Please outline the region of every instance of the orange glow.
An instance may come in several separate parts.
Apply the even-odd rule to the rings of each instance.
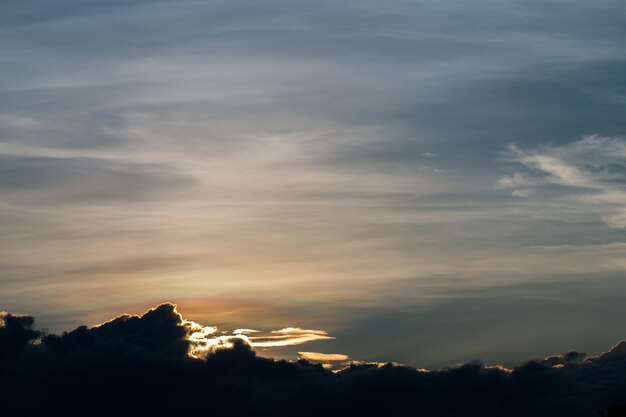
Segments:
[[[350,358],[346,355],[342,354],[329,354],[314,352],[298,352],[300,358],[312,361],[318,361],[322,362],[333,361],[346,361]]]

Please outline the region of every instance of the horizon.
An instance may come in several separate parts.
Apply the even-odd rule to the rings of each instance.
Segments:
[[[124,314],[90,328],[83,326],[59,335],[38,331],[32,316],[0,313],[0,399],[3,409],[28,415],[150,415],[163,416],[211,413],[270,416],[293,415],[294,411],[304,416],[366,414],[449,416],[550,416],[554,415],[620,417],[625,416],[623,375],[626,368],[626,340],[597,356],[571,351],[511,368],[474,361],[454,367],[435,370],[421,369],[393,363],[354,361],[344,355],[300,351],[298,360],[277,360],[260,356],[258,348],[305,344],[314,339],[328,339],[324,331],[287,328],[261,336],[253,329],[240,329],[229,335],[185,319],[172,304],[165,303],[152,308],[140,316]]]
[[[583,352],[573,348],[541,357],[530,357],[518,363],[509,364],[495,363],[486,363],[479,358],[463,362],[430,368],[414,364],[407,364],[389,361],[364,360],[339,353],[329,353],[329,347],[336,338],[324,330],[308,329],[297,327],[289,327],[273,330],[261,330],[245,328],[227,329],[204,323],[198,323],[185,317],[174,303],[163,302],[138,314],[124,312],[94,325],[83,324],[74,329],[65,329],[60,332],[54,332],[47,328],[39,326],[36,318],[28,314],[0,311],[0,330],[7,327],[7,319],[12,317],[24,321],[26,330],[34,333],[23,349],[35,348],[48,338],[58,337],[63,338],[77,332],[82,332],[84,327],[87,331],[96,332],[119,321],[138,320],[162,310],[174,315],[185,332],[183,339],[188,345],[186,353],[189,358],[204,360],[222,350],[232,349],[235,342],[242,342],[255,352],[257,356],[275,361],[299,362],[304,360],[311,363],[323,365],[325,369],[337,372],[348,369],[351,365],[409,367],[421,372],[432,372],[449,370],[477,364],[486,368],[493,367],[508,372],[534,363],[559,368],[560,365],[569,361],[571,365],[582,365],[606,358],[626,359],[626,339],[617,341],[600,352]],[[306,351],[317,346],[325,352]],[[4,335],[0,335],[1,342]]]

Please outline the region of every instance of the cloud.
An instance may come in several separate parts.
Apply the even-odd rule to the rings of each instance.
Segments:
[[[512,196],[514,197],[518,197],[525,198],[530,196],[531,194],[532,196],[533,191],[529,189],[517,189],[512,192]]]
[[[153,328],[148,326],[156,325],[162,327],[164,334],[167,326],[167,331],[177,336],[177,346],[184,350],[194,357],[202,357],[221,349],[232,349],[235,343],[243,342],[251,347],[271,348],[305,344],[310,342],[335,339],[322,330],[311,330],[291,327],[269,332],[269,334],[257,336],[248,336],[248,334],[262,334],[262,332],[251,329],[237,329],[229,334],[223,331],[218,333],[218,328],[214,326],[204,326],[193,321],[183,319],[176,309],[176,304],[166,303],[150,310],[141,316],[125,314],[93,327],[92,333],[99,334],[115,331],[125,333],[131,328],[144,329],[152,335],[155,333]],[[54,336],[46,336],[43,340],[49,342]],[[142,334],[138,333],[135,337],[147,340]],[[165,349],[165,343],[161,346]]]
[[[547,174],[545,180],[555,184],[573,187],[594,188],[598,188],[598,185],[584,172],[579,169],[575,166],[567,163],[558,158],[545,155],[532,155],[524,154],[514,147],[511,147],[512,152],[520,154],[519,161],[531,169],[534,169]]]
[[[301,328],[288,327],[283,329],[270,332],[270,335],[262,336],[256,336],[248,337],[251,346],[256,347],[276,347],[305,344],[305,343],[323,340],[330,340],[335,338],[328,335],[326,331],[318,330],[301,329]]]
[[[540,360],[531,361],[512,369],[473,362],[461,366],[431,371],[388,363],[353,363],[334,372],[308,360],[341,361],[347,359],[346,355],[300,352],[301,359],[295,362],[258,357],[244,338],[232,338],[230,346],[211,351],[203,359],[189,356],[190,336],[203,326],[186,321],[172,304],[164,304],[150,310],[141,316],[123,315],[91,328],[82,326],[60,335],[39,333],[33,329],[34,318],[3,313],[0,317],[0,346],[12,356],[0,356],[0,406],[19,415],[82,415],[101,416],[152,415],[156,416],[222,414],[271,416],[293,415],[295,409],[302,416],[326,415],[331,416],[384,414],[389,415],[404,415],[410,410],[412,415],[445,416],[555,416],[588,417],[602,412],[615,413],[626,403],[625,385],[622,376],[626,370],[626,341],[622,341],[605,353],[584,359],[585,354],[574,351]]]
[[[0,358],[18,353],[26,347],[28,343],[40,336],[40,332],[33,329],[34,321],[33,317],[25,315],[16,315],[5,312],[0,312]]]
[[[593,213],[611,228],[626,228],[623,207],[626,203],[626,190],[623,185],[626,181],[626,139],[592,135],[567,145],[557,146],[548,145],[524,151],[515,145],[510,145],[504,159],[510,163],[520,165],[524,168],[524,172],[516,170],[513,174],[500,177],[495,186],[499,189],[513,189],[512,196],[527,198],[534,194],[541,192],[542,198],[552,203],[561,203],[556,205],[557,209],[561,207],[569,211]],[[550,190],[554,185],[561,188]]]
[[[349,360],[349,356],[342,354],[332,354],[313,352],[298,352],[299,357],[306,360],[319,362],[338,361],[345,361]]]
[[[587,362],[600,362],[616,360],[622,360],[626,359],[626,341],[621,341],[606,352],[604,352],[599,355],[590,357],[584,360]]]
[[[570,351],[562,355],[550,356],[538,362],[542,364],[551,367],[564,366],[570,364],[580,363],[584,359],[586,358],[586,354],[580,352],[574,351]]]
[[[602,219],[608,226],[621,229],[626,229],[626,210],[622,210],[614,214],[604,216]]]
[[[250,329],[241,328],[243,329],[237,329],[233,331],[233,334],[247,334],[254,333],[258,333],[260,332],[258,330]]]
[[[590,135],[570,144],[559,146],[546,145],[530,150],[523,150],[515,145],[510,145],[504,157],[508,162],[522,164],[527,170],[526,174],[518,171],[512,175],[503,177],[497,183],[503,188],[542,186],[553,184],[569,187],[602,190],[619,189],[618,185],[626,178],[626,140],[619,138],[604,137],[597,135]]]
[[[527,187],[533,185],[533,182],[529,180],[526,176],[516,171],[513,175],[501,177],[496,184],[496,188],[501,189],[516,188],[523,187]]]

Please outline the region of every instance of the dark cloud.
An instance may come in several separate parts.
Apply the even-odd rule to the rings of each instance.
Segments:
[[[40,332],[33,329],[34,319],[30,316],[15,315],[8,313],[0,312],[0,358],[21,352],[28,344],[32,340],[40,336]]]
[[[539,361],[531,361],[512,370],[497,366],[492,367],[476,362],[436,371],[427,371],[393,364],[361,363],[333,372],[306,360],[290,362],[258,357],[244,339],[233,339],[232,347],[215,350],[204,359],[188,356],[190,327],[171,304],[163,304],[140,316],[122,315],[101,325],[90,328],[84,326],[60,335],[45,335],[36,341],[40,334],[32,328],[34,318],[3,313],[0,334],[0,406],[13,415],[83,416],[168,415],[212,415],[217,414],[269,416],[292,415],[369,415],[480,416],[594,416],[601,412],[608,416],[624,415],[622,404],[626,404],[626,356],[623,341],[605,354],[583,360],[584,354],[573,352]]]

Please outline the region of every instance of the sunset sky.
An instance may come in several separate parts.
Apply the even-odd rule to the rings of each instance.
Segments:
[[[36,315],[38,325],[56,331],[100,323],[123,312],[140,314],[162,302],[174,302],[185,318],[232,334],[237,329],[253,338],[311,336],[311,343],[263,351],[266,355],[293,358],[298,351],[361,360],[391,361],[426,367],[449,366],[475,359],[508,365],[573,349],[596,354],[625,337],[626,293],[626,3],[622,0],[474,0],[402,0],[46,1],[0,1],[0,310]]]

